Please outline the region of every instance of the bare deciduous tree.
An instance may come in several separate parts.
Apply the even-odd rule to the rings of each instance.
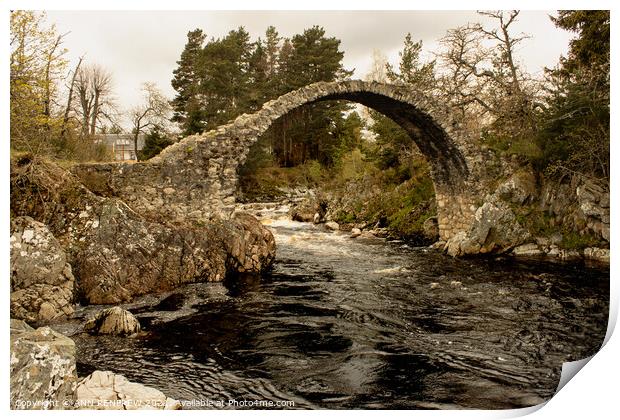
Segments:
[[[449,30],[440,41],[443,50],[435,55],[441,63],[442,73],[439,77],[439,90],[453,108],[463,120],[467,119],[469,113],[474,113],[480,116],[493,111],[483,94],[485,86],[484,80],[480,80],[476,75],[487,56],[487,52],[481,43],[481,36],[473,26],[466,26]]]
[[[515,47],[525,39],[529,38],[529,35],[522,34],[514,36],[509,33],[510,25],[515,22],[519,14],[519,10],[513,10],[508,12],[502,11],[478,11],[480,15],[489,17],[497,20],[499,27],[489,30],[485,29],[483,25],[478,24],[474,27],[489,40],[497,42],[497,48],[499,52],[496,58],[496,71],[486,72],[480,76],[491,77],[496,82],[504,86],[507,91],[515,95],[522,95],[521,76],[518,66],[515,61],[514,54]],[[508,77],[506,77],[505,71],[507,69]]]
[[[74,92],[76,80],[84,57],[80,57],[72,76],[67,97],[67,101],[65,109],[61,126],[61,130],[60,135],[61,141],[66,141],[67,126],[69,121],[70,115],[72,108],[72,101],[74,96]]]
[[[479,23],[450,30],[440,42],[444,48],[437,55],[444,70],[440,78],[440,91],[462,119],[470,124],[474,120],[480,125],[497,122],[496,127],[505,134],[517,135],[531,129],[534,123],[533,108],[535,102],[532,79],[521,68],[515,56],[516,47],[529,36],[522,34],[512,34],[511,27],[517,19],[520,11],[483,11],[477,12],[482,16],[493,19],[496,23],[495,28],[489,28]]]
[[[79,69],[76,80],[75,93],[78,99],[78,106],[77,113],[81,116],[82,132],[83,135],[94,135],[98,124],[107,119],[111,121],[114,119],[115,104],[112,95],[113,83],[112,74],[100,66],[95,64],[86,66]]]
[[[171,107],[169,101],[161,92],[157,87],[155,83],[147,82],[142,85],[143,99],[143,103],[134,107],[130,110],[130,114],[132,125],[132,131],[134,142],[134,149],[136,153],[136,159],[139,160],[138,153],[138,136],[148,128],[157,126],[163,128],[168,122],[171,111]]]

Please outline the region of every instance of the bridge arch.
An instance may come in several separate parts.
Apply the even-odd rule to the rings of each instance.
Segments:
[[[433,182],[451,186],[458,184],[467,177],[469,171],[463,154],[445,128],[452,126],[451,121],[445,121],[445,116],[441,115],[442,122],[433,117],[429,99],[410,91],[405,87],[371,82],[345,81],[346,82],[316,83],[289,93],[264,104],[263,108],[254,114],[240,117],[244,127],[251,126],[258,128],[257,132],[245,137],[246,144],[251,145],[264,133],[275,120],[287,114],[296,108],[312,103],[331,100],[345,100],[361,104],[373,109],[389,117],[404,129],[429,161],[433,169]]]
[[[288,93],[264,104],[262,108],[253,114],[243,114],[230,123],[207,132],[190,136],[166,148],[157,156],[145,162],[111,165],[109,170],[116,173],[108,177],[107,184],[133,208],[148,214],[167,214],[174,220],[205,221],[212,217],[227,217],[234,207],[238,183],[238,170],[245,162],[250,148],[274,122],[294,109],[309,103],[330,100],[345,100],[359,103],[374,109],[392,119],[406,131],[429,162],[437,201],[440,238],[448,240],[458,232],[468,229],[474,217],[475,178],[472,174],[472,167],[477,157],[476,147],[452,120],[445,108],[431,99],[406,87],[374,82],[344,81],[340,82],[318,82]]]

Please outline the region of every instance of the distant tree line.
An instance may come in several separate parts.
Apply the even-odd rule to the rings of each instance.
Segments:
[[[59,34],[55,26],[47,24],[44,12],[12,11],[10,21],[10,120],[11,148],[70,160],[111,159],[106,150],[92,140],[97,133],[121,133],[120,120],[125,119],[136,143],[140,134],[146,134],[147,145],[139,158],[148,159],[173,141],[171,122],[178,125],[184,135],[202,132],[226,123],[242,113],[255,111],[266,101],[313,82],[345,80],[353,73],[343,67],[339,39],[327,36],[323,28],[315,26],[289,38],[280,36],[275,27],[268,27],[263,37],[253,40],[242,26],[223,37],[209,39],[200,28],[189,32],[171,81],[177,95],[170,102],[152,82],[142,85],[143,100],[129,110],[120,110],[115,99],[112,73],[82,56],[71,69],[63,43],[67,34]],[[375,52],[368,80],[400,84],[428,94],[449,108],[454,118],[478,141],[506,155],[517,156],[545,175],[559,179],[583,175],[609,186],[610,11],[564,11],[551,18],[557,27],[575,33],[567,56],[541,77],[531,76],[518,61],[518,49],[529,36],[513,32],[519,11],[481,11],[488,24],[472,23],[447,31],[436,52],[424,56],[422,42],[406,34],[398,63],[392,66],[380,52]],[[336,100],[303,106],[276,121],[258,143],[248,161],[289,167],[312,161],[328,167],[337,166],[347,154],[356,149],[381,169],[393,168],[406,179],[411,168],[419,167],[420,153],[404,131],[391,120],[369,109],[361,116],[349,105]],[[374,139],[362,134],[367,127]]]

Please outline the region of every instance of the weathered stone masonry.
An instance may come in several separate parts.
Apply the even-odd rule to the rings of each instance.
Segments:
[[[438,207],[438,219],[441,239],[447,240],[470,227],[480,197],[484,197],[485,163],[490,157],[480,150],[477,144],[469,139],[440,104],[431,99],[405,87],[371,82],[345,81],[341,82],[319,82],[291,92],[264,104],[261,110],[251,115],[243,114],[231,123],[205,133],[190,136],[167,148],[158,156],[148,161],[136,163],[91,164],[78,166],[74,171],[91,190],[102,195],[119,197],[139,213],[154,216],[164,214],[172,220],[188,220],[203,224],[213,217],[228,218],[233,210],[238,181],[238,169],[245,161],[250,148],[274,121],[296,108],[309,103],[328,100],[349,100],[368,106],[388,116],[405,129],[428,159],[431,165]]]

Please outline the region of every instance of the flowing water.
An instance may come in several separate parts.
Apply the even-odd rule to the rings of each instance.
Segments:
[[[277,259],[272,272],[259,277],[241,277],[224,284],[190,285],[163,295],[146,297],[128,307],[139,317],[146,333],[136,338],[94,337],[83,334],[73,335],[78,348],[78,374],[83,377],[96,369],[110,370],[163,391],[168,396],[207,408],[241,408],[243,403],[229,405],[228,401],[292,401],[297,408],[514,408],[534,405],[551,398],[557,386],[562,363],[592,355],[600,346],[606,331],[609,295],[609,271],[605,268],[589,268],[579,264],[555,264],[536,261],[453,259],[433,250],[377,239],[351,239],[346,234],[326,231],[320,226],[289,221],[285,216],[286,207],[261,214],[277,239]],[[85,316],[99,307],[81,308],[77,315]]]

